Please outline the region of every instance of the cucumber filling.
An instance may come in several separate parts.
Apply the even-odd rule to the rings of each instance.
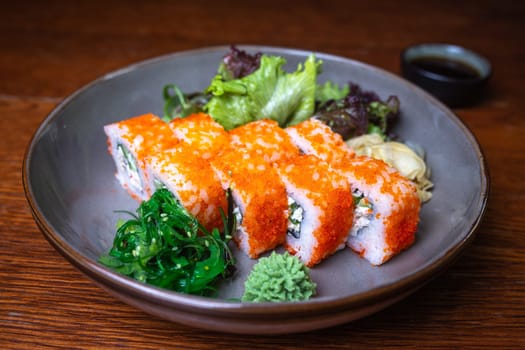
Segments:
[[[289,209],[288,222],[287,233],[297,239],[300,239],[301,226],[304,216],[304,211],[302,207],[292,198],[288,196],[288,205]]]
[[[124,145],[118,143],[117,148],[117,155],[120,171],[127,180],[129,187],[135,192],[143,192],[143,184],[141,178],[139,174],[137,163],[134,157]]]
[[[374,211],[373,204],[366,198],[362,192],[357,189],[353,191],[353,199],[355,206],[354,216],[353,221],[353,225],[350,234],[353,236],[357,236],[364,228],[368,227],[373,216]]]
[[[242,224],[243,216],[241,211],[238,205],[234,203],[232,212],[235,218],[235,223],[236,221],[237,225],[241,225]]]

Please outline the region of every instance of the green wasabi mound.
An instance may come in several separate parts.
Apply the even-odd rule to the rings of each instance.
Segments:
[[[260,258],[253,268],[245,282],[245,291],[241,301],[254,302],[268,302],[291,301],[298,301],[307,300],[316,293],[316,284],[311,280],[309,269],[298,258],[287,253],[279,254],[272,252],[271,256]]]

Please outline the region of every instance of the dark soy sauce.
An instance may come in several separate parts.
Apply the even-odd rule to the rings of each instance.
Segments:
[[[479,78],[481,75],[479,71],[473,67],[463,62],[442,57],[432,56],[421,56],[410,61],[415,66],[421,69],[450,78],[462,80],[475,79]]]

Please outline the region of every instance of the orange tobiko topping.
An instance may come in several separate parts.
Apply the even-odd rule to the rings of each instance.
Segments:
[[[274,248],[284,242],[287,229],[287,218],[286,213],[288,206],[286,190],[273,166],[265,162],[263,158],[245,149],[240,148],[227,150],[211,160],[212,165],[220,175],[224,187],[230,187],[244,207],[242,225],[246,233],[246,238],[234,237],[238,242],[241,238],[247,240],[247,253],[251,258],[256,258],[263,252]]]
[[[117,123],[118,127],[123,131],[122,138],[127,141],[137,156],[137,160],[141,161],[146,157],[162,150],[173,147],[177,142],[173,133],[166,123],[156,116],[152,114],[144,114]]]
[[[197,113],[186,117],[173,119],[169,124],[178,140],[187,147],[191,147],[204,158],[208,159],[218,152],[229,145],[229,135],[222,126],[213,119],[210,115],[203,113]]]
[[[331,165],[335,165],[347,157],[353,157],[355,154],[353,150],[347,146],[340,134],[333,132],[331,128],[322,122],[316,119],[310,118],[296,125],[286,128],[286,131],[294,138],[300,139],[297,141],[302,144],[304,148],[301,150],[305,153],[314,155]]]
[[[306,195],[319,212],[318,220],[319,226],[314,230],[313,234],[315,241],[310,259],[304,263],[310,267],[318,263],[327,256],[335,252],[345,241],[352,224],[354,212],[354,206],[349,184],[347,180],[314,155],[301,155],[289,160],[279,163],[278,171],[296,188]],[[294,253],[295,249],[288,247],[290,252]]]
[[[292,142],[288,134],[280,127],[275,120],[262,120],[251,122],[230,131],[232,148],[244,148],[254,153],[268,162],[274,162],[293,157],[299,154],[299,150]]]
[[[172,190],[187,210],[198,219],[209,232],[214,228],[222,229],[223,225],[222,218],[220,211],[227,212],[227,203],[225,193],[217,177],[211,167],[208,161],[195,154],[191,148],[184,149],[180,148],[164,151],[148,159],[151,166],[159,176],[161,180],[166,178],[168,187]]]

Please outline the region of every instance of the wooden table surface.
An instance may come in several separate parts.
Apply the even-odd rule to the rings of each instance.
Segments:
[[[525,57],[525,2],[515,1],[331,1],[200,1],[56,1],[2,2],[0,28],[0,161],[2,178],[0,192],[0,349],[62,348],[67,349],[135,348],[140,349],[177,348],[181,349],[252,348],[286,349],[401,348],[405,349],[442,348],[525,348]],[[62,99],[93,79],[120,67],[159,55],[207,46],[229,44],[255,44],[292,47],[340,55],[365,62],[399,74],[399,53],[405,46],[419,42],[451,42],[476,50],[489,58],[494,67],[489,96],[480,104],[454,111],[471,130],[481,145],[491,173],[491,193],[486,214],[474,241],[451,267],[411,296],[378,313],[350,323],[323,330],[274,337],[235,335],[208,332],[155,318],[115,299],[74,268],[50,246],[33,221],[22,187],[21,170],[25,150],[35,129]]]

